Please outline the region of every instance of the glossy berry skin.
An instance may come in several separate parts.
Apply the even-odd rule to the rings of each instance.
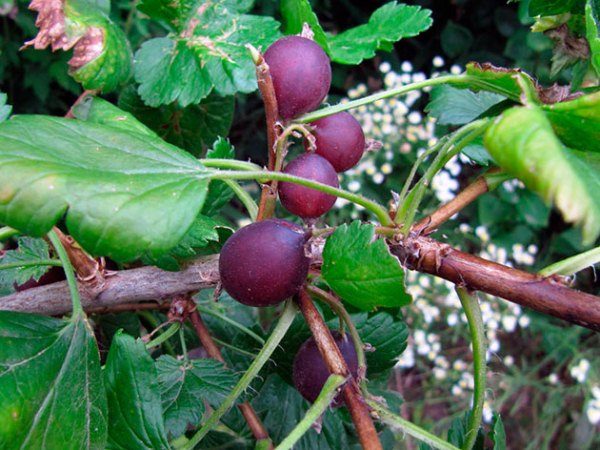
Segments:
[[[355,166],[362,156],[365,148],[365,137],[362,128],[356,119],[349,112],[342,112],[318,120],[310,124],[314,127],[313,134],[316,140],[316,153],[322,156],[330,162],[337,172],[343,172]]]
[[[278,188],[280,199],[283,206],[291,213],[304,218],[315,218],[320,216],[329,211],[336,201],[336,197],[308,187],[289,182],[280,182]],[[284,172],[285,173],[309,179],[323,183],[333,187],[339,187],[339,183],[336,171],[330,163],[322,157],[313,153],[307,153],[298,157],[292,161],[285,167]]]
[[[252,306],[269,306],[277,304],[296,294],[306,279],[309,263],[304,251],[306,235],[303,229],[297,225],[284,220],[271,219],[251,224],[238,230],[227,241],[220,252],[219,267],[222,286],[229,295],[241,303]]]
[[[295,357],[293,365],[293,381],[296,388],[305,399],[312,403],[315,401],[330,374],[316,344],[315,340],[311,337],[301,346]],[[347,334],[343,338],[338,331],[333,331],[332,334],[353,377],[358,377],[358,361],[356,352],[353,343]],[[337,407],[342,405],[343,401],[342,395],[338,393],[331,405]]]
[[[264,54],[264,58],[269,66],[270,72],[272,78],[280,116],[287,120],[313,110],[318,107],[328,93],[331,82],[331,70],[329,58],[319,45],[312,40],[297,36],[287,36],[278,40],[270,46]]]

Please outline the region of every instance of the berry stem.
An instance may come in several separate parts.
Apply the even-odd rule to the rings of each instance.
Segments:
[[[54,266],[61,267],[62,263],[58,260],[54,259],[43,259],[45,260],[40,260],[21,262],[15,262],[3,264],[0,264],[0,271],[5,270],[17,268],[23,268],[41,266]]]
[[[296,301],[309,327],[324,361],[331,374],[336,374],[348,378],[350,374],[345,361],[332,335],[304,287],[296,297]],[[343,388],[343,395],[356,429],[362,447],[366,450],[381,450],[382,447],[368,408],[355,380],[350,378]]]
[[[215,171],[211,176],[212,179],[219,179],[256,180],[260,182],[271,180],[290,182],[308,187],[339,197],[344,198],[352,202],[362,206],[375,214],[382,225],[387,226],[392,226],[393,222],[389,216],[387,210],[379,204],[360,195],[352,193],[342,189],[333,187],[316,181],[280,172],[256,171]]]
[[[72,319],[75,319],[84,314],[73,267],[66,251],[61,242],[60,238],[54,230],[52,230],[48,233],[48,237],[54,247],[62,265],[64,270],[71,298],[72,306]]]
[[[469,417],[468,428],[462,450],[471,450],[477,438],[482,421],[486,381],[486,354],[485,333],[482,315],[476,294],[470,292],[465,288],[456,286],[456,290],[467,318],[471,336],[473,351],[474,382],[473,406]]]
[[[432,434],[413,423],[390,411],[375,400],[367,400],[368,405],[372,408],[374,412],[378,414],[382,421],[392,427],[397,429],[434,448],[440,450],[459,450],[458,448],[446,441]]]
[[[223,180],[232,190],[245,207],[246,208],[251,219],[254,221],[256,220],[258,213],[258,207],[252,197],[249,195],[247,191],[242,188],[238,183],[233,180]]]
[[[0,230],[0,242],[17,235],[20,234],[19,231],[13,228],[7,226],[5,227],[1,227]]]
[[[179,331],[181,324],[177,322],[171,324],[167,329],[158,336],[147,343],[146,344],[146,348],[149,349],[153,347],[157,347],[165,342]]]
[[[239,323],[240,322],[235,321],[226,315],[220,313],[210,308],[197,304],[198,311],[204,314],[210,315],[215,317],[221,320],[238,329],[252,338],[256,341],[262,346],[265,342],[263,338],[262,338],[250,329]]]
[[[424,88],[437,85],[448,84],[468,88],[475,88],[498,93],[518,102],[520,99],[511,92],[472,76],[464,75],[449,75],[432,78],[422,81],[383,91],[361,98],[351,101],[320,109],[304,115],[295,120],[296,123],[309,123],[334,114],[345,111],[388,98],[393,97]]]
[[[251,382],[258,374],[262,368],[267,362],[285,335],[291,324],[296,314],[296,307],[292,301],[287,301],[282,314],[277,324],[258,355],[233,389],[220,405],[210,416],[199,430],[184,444],[179,448],[187,450],[193,450],[197,445],[217,424],[221,418],[233,405],[238,397],[247,389]]]
[[[294,428],[282,442],[277,446],[275,450],[291,450],[296,443],[325,412],[337,394],[340,386],[345,383],[346,378],[340,375],[331,374],[328,378],[316,400],[307,411],[304,417]]]
[[[539,274],[543,276],[559,275],[570,276],[586,268],[594,265],[600,263],[600,246],[590,250],[560,261],[548,266],[540,271]]]

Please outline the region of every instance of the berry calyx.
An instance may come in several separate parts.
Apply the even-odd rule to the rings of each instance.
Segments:
[[[335,196],[304,186],[289,182],[281,182],[278,187],[279,194],[282,205],[291,213],[304,218],[315,218],[321,216],[331,209],[336,200]],[[325,158],[313,153],[308,153],[300,156],[293,160],[285,167],[284,172],[285,173],[312,180],[334,187],[339,187],[339,183],[336,171],[333,167]]]
[[[316,152],[330,162],[337,172],[343,172],[355,166],[362,157],[365,147],[365,137],[362,128],[357,120],[349,112],[341,112],[315,121],[311,124],[314,128],[313,134],[315,138]]]
[[[293,381],[296,388],[305,399],[313,403],[322,389],[330,373],[319,351],[313,336],[303,343],[296,355],[293,364]],[[356,378],[358,375],[358,359],[352,340],[346,335],[342,336],[339,332],[333,330],[332,334],[352,376]],[[331,405],[337,407],[342,405],[343,401],[342,395],[338,393]]]
[[[290,119],[315,109],[323,101],[329,90],[331,82],[331,73],[330,60],[321,47],[312,40],[298,36],[287,36],[278,40],[270,46],[264,54],[264,58],[269,67],[276,97],[280,116],[286,119]]]
[[[236,231],[227,241],[221,251],[219,259],[219,269],[222,286],[231,297],[244,304],[252,306],[269,306],[277,304],[296,294],[306,279],[309,263],[304,251],[307,236],[301,227],[288,221],[277,219],[271,219],[251,224]]]

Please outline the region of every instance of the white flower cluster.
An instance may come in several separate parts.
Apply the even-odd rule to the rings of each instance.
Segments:
[[[586,406],[586,415],[588,419],[591,424],[596,425],[600,424],[600,385],[596,385],[592,387],[592,398],[588,402]]]
[[[579,361],[579,363],[571,367],[570,372],[571,377],[572,377],[580,383],[585,383],[590,367],[590,361],[584,358]]]

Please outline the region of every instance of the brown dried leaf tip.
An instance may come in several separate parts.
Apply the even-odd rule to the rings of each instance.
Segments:
[[[52,51],[63,50],[63,51],[74,50],[73,56],[69,61],[70,68],[74,71],[100,56],[104,48],[104,30],[99,27],[87,26],[67,21],[64,10],[64,0],[32,0],[28,9],[39,12],[35,24],[40,29],[35,38],[24,43],[23,48],[31,46],[38,50],[44,49],[51,45]]]

